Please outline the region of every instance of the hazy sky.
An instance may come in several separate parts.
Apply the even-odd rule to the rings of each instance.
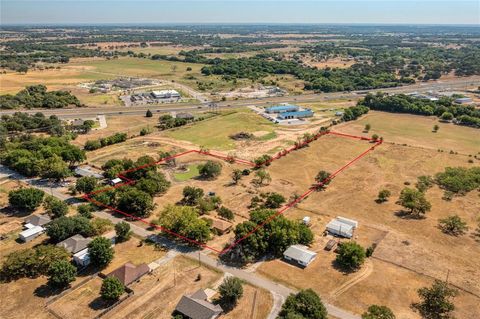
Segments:
[[[199,0],[44,0],[0,0],[0,24],[26,24],[30,23],[41,24],[88,24],[111,23],[244,23],[371,23],[394,24],[475,24],[480,26],[480,0],[329,0],[249,0],[245,1],[239,0],[207,1]]]

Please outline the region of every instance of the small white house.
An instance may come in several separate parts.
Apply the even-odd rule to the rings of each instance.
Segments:
[[[305,267],[309,265],[316,257],[317,253],[314,252],[309,250],[307,246],[301,245],[291,245],[283,254],[285,260],[289,261],[293,261],[297,263],[299,265],[303,267]]]
[[[84,267],[89,265],[90,261],[89,253],[88,252],[88,248],[87,248],[78,252],[73,255],[73,260],[77,266]]]
[[[19,239],[24,242],[28,242],[32,240],[40,235],[44,232],[44,228],[40,226],[34,226],[34,227],[26,229],[19,234]]]
[[[354,230],[358,227],[358,223],[357,221],[342,217],[338,217],[332,220],[326,225],[326,229],[329,233],[334,235],[348,238],[352,238]]]

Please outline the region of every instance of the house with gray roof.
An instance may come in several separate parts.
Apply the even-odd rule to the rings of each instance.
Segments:
[[[307,246],[301,245],[291,245],[283,254],[284,259],[289,262],[293,263],[302,267],[307,267],[316,257],[317,253],[309,250]]]
[[[79,234],[77,234],[58,243],[57,246],[65,248],[69,253],[75,254],[80,251],[86,249],[88,245],[92,240],[91,238],[86,238],[83,236]]]
[[[201,289],[190,295],[184,295],[180,300],[175,309],[175,313],[179,313],[188,318],[193,319],[214,319],[219,317],[223,310],[219,305],[215,305],[208,301],[208,296],[204,290]]]
[[[33,214],[29,216],[24,220],[24,224],[25,228],[29,229],[34,227],[37,226],[42,226],[47,224],[51,222],[51,218],[47,215],[39,215]]]

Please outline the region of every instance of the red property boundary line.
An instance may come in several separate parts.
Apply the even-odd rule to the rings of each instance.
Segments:
[[[381,145],[384,140],[374,140],[370,138],[329,131],[314,134],[311,138],[288,149],[282,151],[260,165],[257,165],[250,161],[235,158],[221,154],[215,154],[208,151],[195,150],[191,150],[176,154],[172,156],[164,158],[156,162],[137,167],[121,172],[117,176],[126,182],[103,188],[93,192],[83,195],[82,198],[98,206],[100,206],[145,224],[156,229],[174,236],[186,241],[211,250],[221,255],[228,252],[241,242],[280,215],[309,196],[309,195],[329,181],[330,181],[344,170],[362,158],[375,149],[375,147]],[[330,135],[367,141],[376,143],[335,171],[329,176],[320,182],[314,185],[296,199],[288,203],[267,219],[258,225],[243,237],[237,240],[223,250],[218,249],[179,234],[161,226],[151,223],[144,219],[122,211],[114,207],[107,205],[96,200],[90,197],[93,195],[115,189],[121,187],[134,184],[137,181],[124,177],[127,173],[167,162],[168,161],[189,154],[196,153],[256,168],[263,165],[268,165],[272,162],[288,154],[293,151],[301,148],[316,140],[323,135]]]

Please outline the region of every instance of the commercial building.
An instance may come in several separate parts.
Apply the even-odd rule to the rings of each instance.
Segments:
[[[153,91],[151,92],[151,96],[156,99],[162,99],[181,98],[180,93],[175,90],[162,90],[160,91]]]
[[[266,108],[266,113],[272,114],[273,113],[278,113],[291,112],[298,111],[299,109],[299,107],[295,105],[276,105],[278,106],[274,106]]]
[[[296,119],[300,119],[304,118],[313,117],[314,114],[312,110],[308,109],[304,109],[306,110],[302,110],[290,112],[283,112],[278,115],[277,119],[281,120]]]
[[[317,253],[314,252],[309,250],[307,246],[301,245],[293,245],[289,247],[288,248],[283,254],[284,259],[290,262],[293,262],[302,267],[305,267],[309,265],[316,257]]]

